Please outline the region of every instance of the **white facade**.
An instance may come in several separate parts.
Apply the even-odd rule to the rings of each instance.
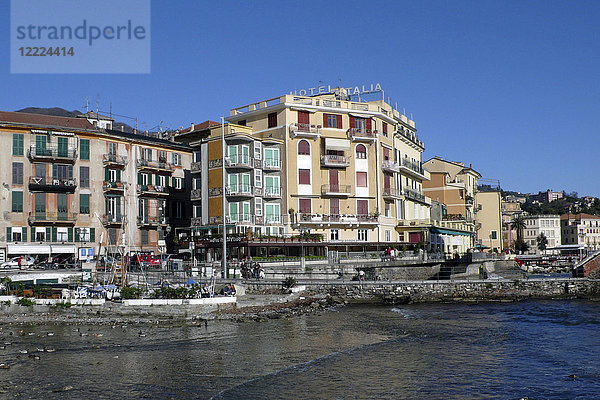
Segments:
[[[561,245],[561,236],[560,215],[533,215],[533,216],[524,216],[525,223],[525,227],[523,230],[523,241],[529,245],[529,254],[543,254],[538,248],[537,238],[543,233],[547,239],[547,248],[552,248]],[[545,251],[547,253],[553,251]]]

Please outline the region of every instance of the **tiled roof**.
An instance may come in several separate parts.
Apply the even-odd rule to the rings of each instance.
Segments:
[[[0,111],[0,122],[51,127],[60,127],[74,129],[96,130],[96,129],[88,120],[83,118],[65,117],[53,116],[47,115],[16,112]]]
[[[575,214],[568,213],[566,214],[561,215],[561,219],[565,220],[570,219],[580,220],[583,219],[600,219],[600,216],[585,213]]]
[[[199,131],[204,130],[212,126],[219,125],[221,123],[210,120],[208,120],[198,124],[194,124],[194,129],[193,131]],[[181,130],[179,134],[183,134],[192,132],[192,128],[190,127]]]

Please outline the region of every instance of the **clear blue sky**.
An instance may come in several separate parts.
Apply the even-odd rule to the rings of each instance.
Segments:
[[[550,189],[600,196],[599,161],[600,69],[600,1],[301,1],[152,1],[152,56],[151,75],[11,75],[9,59],[9,1],[0,2],[0,35],[5,41],[0,47],[0,110],[14,110],[29,106],[83,109],[86,97],[100,96],[100,108],[106,110],[110,101],[115,113],[138,117],[141,126],[151,128],[164,121],[163,126],[174,128],[229,114],[230,108],[323,83],[337,84],[339,77],[345,86],[379,81],[393,102],[413,116],[426,147],[424,160],[436,155],[469,163],[485,177],[500,179],[503,188],[528,192]],[[137,60],[114,59],[125,64]]]

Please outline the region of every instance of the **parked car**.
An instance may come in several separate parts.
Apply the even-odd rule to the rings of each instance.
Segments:
[[[0,268],[19,268],[19,259],[22,258],[22,266],[23,268],[27,268],[31,267],[35,264],[36,260],[34,257],[28,256],[25,256],[21,257],[15,257],[11,259],[0,264]]]

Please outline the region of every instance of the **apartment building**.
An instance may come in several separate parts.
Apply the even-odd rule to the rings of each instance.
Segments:
[[[502,237],[502,226],[501,196],[499,191],[480,191],[475,193],[476,215],[476,220],[480,227],[477,231],[477,242],[490,250],[495,250],[501,252],[503,244]]]
[[[99,115],[85,115],[80,118],[70,118],[11,112],[0,112],[0,140],[8,154],[0,160],[3,183],[0,208],[4,216],[0,224],[0,258],[16,255],[31,254],[41,257],[60,254],[74,254],[81,258],[93,256],[101,241],[104,248],[122,249],[151,252],[168,251],[165,238],[171,228],[190,225],[186,188],[191,160],[191,148],[160,138],[111,130],[112,120]]]
[[[564,197],[563,192],[556,192],[549,189],[547,191],[541,192],[541,191],[534,195],[530,195],[529,200],[533,202],[536,201],[543,203],[549,203],[556,200],[561,199]]]
[[[429,174],[423,168],[420,158],[425,146],[417,137],[414,123],[382,100],[366,101],[353,100],[343,87],[312,96],[285,95],[232,109],[228,120],[233,124],[251,127],[254,136],[277,139],[281,142],[283,168],[281,177],[283,184],[282,208],[287,215],[283,220],[283,235],[295,235],[303,233],[320,234],[331,248],[357,245],[361,246],[370,245],[426,242],[428,229],[430,200],[423,195],[421,184],[429,179]]]
[[[525,227],[523,230],[523,241],[529,245],[529,249],[528,254],[540,254],[542,253],[538,248],[537,238],[542,234],[547,238],[547,248],[549,249],[544,253],[555,253],[557,250],[549,250],[561,244],[561,230],[560,215],[530,215],[524,217]]]
[[[471,247],[475,246],[475,240],[477,228],[475,217],[476,212],[474,199],[478,181],[482,176],[470,166],[466,167],[464,163],[460,162],[447,161],[440,157],[435,157],[423,163],[425,170],[430,172],[430,180],[423,182],[423,190],[424,194],[433,200],[437,201],[446,205],[447,213],[443,219],[447,221],[452,221],[457,225],[464,226],[471,234]]]
[[[585,247],[589,251],[594,251],[600,249],[600,217],[595,215],[580,213],[582,214],[571,214],[569,213],[561,215],[560,219],[561,225],[561,244],[566,245],[577,245]]]
[[[512,248],[514,243],[517,238],[517,231],[512,228],[512,220],[518,215],[524,213],[521,209],[521,202],[514,199],[514,195],[512,198],[508,197],[501,201],[502,225],[503,250],[508,250]]]
[[[448,219],[446,205],[432,199],[431,212],[431,223],[428,247],[428,251],[434,253],[444,253],[448,255],[452,255],[457,254],[461,255],[466,253],[471,246],[471,232],[464,221]]]

